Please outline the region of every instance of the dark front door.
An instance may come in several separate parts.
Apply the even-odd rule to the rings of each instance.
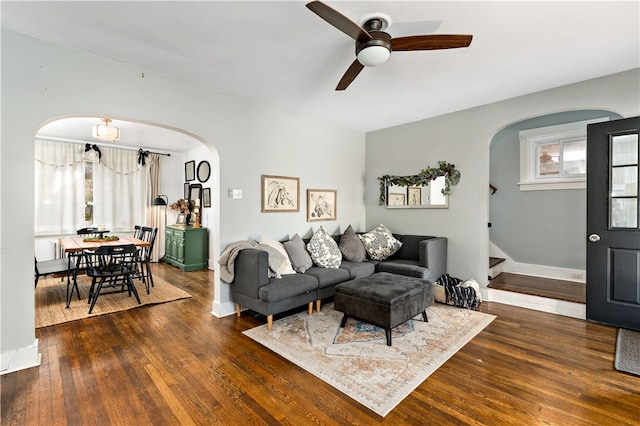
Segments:
[[[631,118],[589,125],[587,133],[587,302],[586,310],[588,320],[631,329],[640,330],[640,223],[639,170],[640,160],[639,139],[640,117]]]

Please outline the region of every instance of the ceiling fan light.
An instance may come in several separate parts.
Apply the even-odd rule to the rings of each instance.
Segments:
[[[389,59],[391,53],[389,49],[383,46],[373,45],[374,46],[369,46],[359,51],[357,55],[357,58],[360,63],[365,66],[375,66],[383,64]]]
[[[92,129],[92,134],[93,138],[101,140],[110,141],[114,142],[120,140],[120,132],[119,128],[115,127],[109,127],[108,125],[111,121],[111,119],[103,118],[104,125],[100,124],[94,125]]]

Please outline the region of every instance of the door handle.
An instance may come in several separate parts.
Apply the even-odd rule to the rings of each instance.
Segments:
[[[589,241],[596,243],[594,242],[599,242],[601,238],[600,237],[598,234],[592,234],[588,236]]]

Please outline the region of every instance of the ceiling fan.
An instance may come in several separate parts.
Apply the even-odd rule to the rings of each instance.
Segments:
[[[435,50],[468,47],[472,40],[473,35],[464,35],[460,34],[446,35],[435,34],[429,35],[419,35],[393,38],[384,31],[388,25],[388,20],[383,16],[376,16],[368,18],[361,26],[339,12],[320,1],[313,1],[305,5],[307,8],[338,29],[352,38],[356,41],[356,59],[347,70],[336,87],[337,91],[345,90],[359,74],[365,66],[375,66],[380,65],[387,61],[392,51]]]

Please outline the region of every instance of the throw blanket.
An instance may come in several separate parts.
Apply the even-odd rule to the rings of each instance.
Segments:
[[[467,309],[477,310],[479,302],[481,302],[481,297],[478,284],[473,280],[464,281],[458,278],[452,277],[447,274],[444,274],[436,281],[435,286],[443,286],[446,297],[445,303],[451,305]]]
[[[269,260],[268,262],[270,271],[270,276],[281,277],[280,272],[287,261],[282,254],[272,247],[264,244],[260,244],[250,241],[238,241],[227,245],[217,262],[221,265],[220,278],[227,283],[232,284],[235,274],[235,260],[239,252],[244,249],[251,248],[267,251]]]

